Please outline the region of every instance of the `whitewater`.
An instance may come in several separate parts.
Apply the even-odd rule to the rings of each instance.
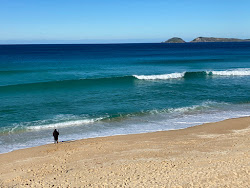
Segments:
[[[250,116],[250,43],[242,43],[192,44],[187,44],[122,44],[82,45],[0,45],[0,153],[8,152],[19,149],[53,143],[52,133],[55,128],[60,130],[59,141],[64,141],[125,134],[132,134],[167,130],[180,129],[209,122],[214,122],[226,119]]]
[[[222,76],[250,76],[250,69],[248,68],[244,68],[246,69],[237,69],[221,71],[209,71],[191,72],[173,73],[168,74],[156,75],[133,75],[134,77],[138,79],[149,80],[156,80],[173,79],[189,77],[187,76],[191,74],[198,76],[196,75],[213,76],[217,76],[215,75]]]

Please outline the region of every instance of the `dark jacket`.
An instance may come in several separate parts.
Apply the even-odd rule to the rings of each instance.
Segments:
[[[59,132],[55,129],[53,133],[54,139],[57,140],[58,140],[58,138]]]

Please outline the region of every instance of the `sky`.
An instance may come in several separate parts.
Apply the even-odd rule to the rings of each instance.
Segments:
[[[199,36],[216,37],[250,38],[250,0],[0,0],[0,43],[94,43],[139,42],[159,42],[164,41],[172,37],[180,37],[187,41],[189,41]]]

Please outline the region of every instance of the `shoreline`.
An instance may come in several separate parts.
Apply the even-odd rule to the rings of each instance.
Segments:
[[[220,120],[208,122],[202,123],[204,122],[200,122],[203,124],[195,124],[187,127],[181,128],[176,128],[164,130],[155,130],[143,132],[125,133],[126,134],[120,133],[122,134],[118,133],[118,134],[116,133],[112,135],[108,134],[109,135],[102,135],[90,137],[76,138],[75,140],[74,138],[70,139],[65,139],[60,140],[61,136],[59,136],[59,141],[60,143],[67,142],[81,141],[82,140],[99,138],[103,138],[117,136],[135,135],[142,134],[153,133],[157,132],[174,131],[181,130],[193,127],[198,126],[205,124],[215,123],[231,119],[236,119],[241,118],[250,117],[250,116],[242,115],[244,116],[236,117],[232,117],[225,119],[224,118]],[[26,146],[20,148],[9,150],[5,152],[0,153],[0,155],[5,154],[16,151],[21,150],[37,147],[48,145],[49,145],[53,143],[53,139],[51,135],[51,137],[50,142],[42,143],[36,145]],[[188,125],[188,122],[187,123]]]
[[[243,187],[250,184],[248,178],[250,171],[249,146],[250,142],[249,138],[250,134],[250,117],[237,118],[229,119],[214,123],[208,123],[190,127],[183,129],[134,134],[92,138],[70,141],[61,142],[58,144],[50,144],[29,148],[22,149],[0,154],[1,167],[0,174],[0,187],[25,186],[32,187],[37,186],[46,187],[54,185],[64,187],[84,186],[88,187],[103,186],[113,187],[118,186],[128,187],[145,186],[149,187],[156,186],[162,186],[173,187],[182,186],[186,187],[201,186],[218,186]]]

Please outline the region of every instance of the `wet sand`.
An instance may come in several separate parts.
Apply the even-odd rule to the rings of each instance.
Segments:
[[[231,119],[216,123],[205,124],[180,130],[166,131],[142,134],[126,135],[88,139],[69,142],[61,142],[58,144],[52,144],[31,148],[19,150],[0,155],[0,187],[250,187],[250,117],[243,117],[245,118]]]

